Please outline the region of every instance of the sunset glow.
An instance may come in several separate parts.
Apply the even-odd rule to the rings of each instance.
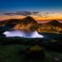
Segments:
[[[12,19],[21,19],[27,16],[32,16],[35,20],[40,21],[47,21],[55,19],[56,20],[62,20],[62,1],[60,0],[21,0],[17,1],[19,0],[12,1],[14,0],[8,1],[10,0],[6,1],[2,1],[4,0],[0,1],[0,22],[1,20]],[[35,3],[35,4],[34,5],[34,3]]]
[[[51,20],[55,19],[58,20],[62,19],[62,14],[61,13],[57,13],[53,14],[55,13],[51,14],[50,13],[48,14],[42,14],[42,13],[39,15],[29,15],[32,16],[35,20],[40,21],[47,20]],[[5,15],[0,15],[0,20],[13,19],[22,19],[26,17],[27,16],[17,15],[11,15],[13,16]]]

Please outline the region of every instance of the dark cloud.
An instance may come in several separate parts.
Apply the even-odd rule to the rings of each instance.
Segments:
[[[18,12],[10,13],[4,13],[4,15],[10,15],[8,16],[16,15],[20,15],[24,16],[35,15],[39,14],[39,12],[35,12],[27,11],[16,11]]]
[[[16,14],[14,13],[4,13],[4,15],[8,15],[11,16]]]

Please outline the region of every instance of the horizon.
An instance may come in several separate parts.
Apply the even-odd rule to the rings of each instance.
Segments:
[[[1,0],[0,3],[0,20],[13,19],[21,19],[29,15],[30,16],[34,18],[36,21],[37,19],[39,23],[39,20],[41,23],[43,19],[44,23],[45,21],[52,20],[61,20],[62,22],[62,2],[61,4],[62,1],[60,0],[51,0],[53,1],[49,0],[29,0],[31,1],[27,0],[14,0],[16,1],[12,0],[5,0],[7,1]],[[4,4],[4,5],[3,6],[3,4]]]
[[[30,16],[31,17],[38,23],[46,23],[50,22],[54,20],[59,21],[57,22],[62,23],[62,19],[57,19],[45,20],[36,20],[34,17]],[[12,18],[1,20],[0,21],[5,21],[13,19],[15,19],[19,20],[20,18],[20,20],[25,18],[29,16],[24,16],[26,17],[18,18]]]

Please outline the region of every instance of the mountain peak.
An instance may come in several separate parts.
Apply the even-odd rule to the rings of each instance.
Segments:
[[[59,23],[57,20],[53,20],[50,22],[54,22]]]
[[[31,23],[29,22],[33,23],[37,23],[36,20],[35,20],[30,16],[25,17],[27,18],[22,19],[24,23]]]
[[[53,21],[48,22],[48,24],[55,25],[61,24],[56,20],[51,20]]]

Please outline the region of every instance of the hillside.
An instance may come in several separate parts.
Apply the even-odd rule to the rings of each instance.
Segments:
[[[38,31],[41,32],[42,31],[43,32],[47,32],[56,33],[60,33],[62,30],[62,23],[61,23],[56,20],[53,20],[47,23],[42,24],[42,26],[38,28]]]
[[[43,32],[47,32],[50,33],[48,32],[55,33],[61,33],[62,31],[62,23],[58,22],[57,20],[53,20],[47,23],[39,24],[39,22],[38,24],[36,20],[29,16],[25,17],[27,18],[19,19],[13,19],[5,20],[0,22],[0,31],[13,30],[22,30],[31,31],[35,30],[33,31]]]

